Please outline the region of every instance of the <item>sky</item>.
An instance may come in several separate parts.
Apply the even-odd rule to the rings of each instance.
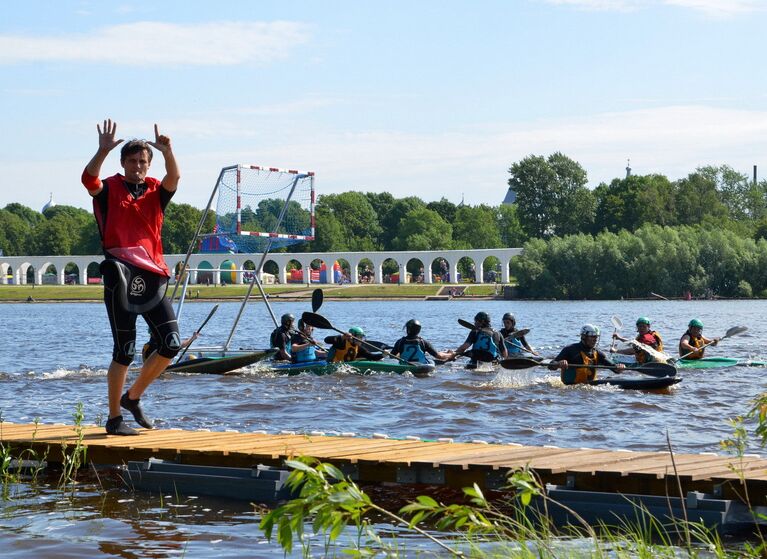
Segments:
[[[222,167],[240,163],[315,172],[318,195],[356,190],[473,204],[499,205],[506,193],[509,166],[527,156],[562,152],[583,165],[591,187],[624,175],[628,159],[634,174],[663,173],[674,181],[703,165],[727,164],[751,176],[753,164],[767,170],[767,75],[763,65],[767,39],[767,0],[556,0],[218,1],[29,0],[4,3],[0,26],[0,106],[4,133],[0,135],[0,207],[16,201],[39,211],[48,200],[89,209],[91,200],[80,183],[81,170],[97,149],[97,124],[109,117],[118,123],[118,138],[153,138],[153,124],[170,137],[183,175],[174,201],[204,208]],[[120,171],[117,149],[104,163],[103,177]],[[161,159],[156,159],[150,174],[162,177]]]

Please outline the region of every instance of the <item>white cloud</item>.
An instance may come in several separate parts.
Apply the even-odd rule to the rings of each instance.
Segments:
[[[546,3],[557,5],[571,6],[577,9],[596,11],[614,11],[627,12],[650,7],[654,5],[663,5],[691,9],[712,17],[727,17],[764,10],[766,9],[764,0],[542,0]]]
[[[646,3],[646,0],[556,0],[545,0],[543,1],[550,4],[572,6],[578,9],[598,11],[631,11],[636,9]]]
[[[732,16],[759,11],[765,11],[765,5],[764,0],[664,0],[665,4],[696,10],[713,17]]]
[[[278,21],[274,22],[223,22],[183,25],[154,22],[141,22],[105,27],[86,34],[73,34],[56,36],[0,35],[0,64],[39,61],[72,61],[126,65],[165,64],[178,64],[198,66],[217,65],[233,65],[247,63],[263,64],[285,58],[293,47],[308,41],[310,26],[295,22]]]
[[[317,194],[354,190],[390,192],[397,197],[416,195],[428,201],[445,197],[457,203],[464,194],[468,204],[500,204],[506,191],[509,165],[531,154],[548,155],[559,150],[580,163],[586,169],[591,187],[624,175],[628,157],[636,174],[662,173],[674,181],[703,165],[727,164],[750,175],[753,164],[767,169],[767,111],[736,110],[699,105],[684,105],[567,118],[512,123],[429,134],[416,134],[393,130],[327,132],[322,129],[266,126],[253,133],[252,121],[233,121],[219,115],[206,119],[161,122],[161,130],[172,136],[183,177],[176,201],[204,208],[221,167],[237,163],[255,164],[317,172]],[[48,183],[29,184],[29,168],[39,169],[38,176],[68,176],[55,194],[58,203],[88,207],[89,199],[77,180],[93,148],[90,143],[82,149],[82,157],[66,161],[50,161],[27,158],[0,160],[0,173],[8,184],[27,184],[30,188],[0,190],[0,207],[15,200],[36,209],[48,200]],[[151,132],[151,123],[119,122],[123,131],[131,135],[135,130]],[[117,155],[111,155],[104,167],[105,174],[119,170]],[[227,120],[229,126],[219,134],[205,137],[199,130],[215,130]]]

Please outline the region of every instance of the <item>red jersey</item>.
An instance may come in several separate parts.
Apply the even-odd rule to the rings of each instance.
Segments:
[[[150,177],[145,178],[146,191],[138,198],[134,198],[124,185],[124,176],[117,174],[102,181],[107,191],[106,214],[94,198],[93,202],[94,212],[101,236],[104,249],[109,254],[123,261],[149,271],[169,277],[170,273],[164,260],[161,236],[164,214],[160,198],[161,182],[157,179]]]

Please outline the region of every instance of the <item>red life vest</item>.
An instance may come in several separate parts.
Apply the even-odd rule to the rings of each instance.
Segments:
[[[124,186],[124,177],[118,174],[104,180],[107,190],[107,212],[104,216],[96,199],[93,200],[94,212],[101,236],[103,247],[107,253],[123,261],[154,273],[169,277],[170,273],[164,260],[161,236],[164,214],[161,207],[160,195],[161,181],[151,177],[145,177],[146,192],[136,200]]]

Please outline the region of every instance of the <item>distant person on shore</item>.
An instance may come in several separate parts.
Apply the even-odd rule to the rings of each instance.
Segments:
[[[137,435],[138,431],[124,424],[121,407],[131,412],[136,422],[149,430],[154,426],[141,408],[140,399],[146,389],[165,369],[180,349],[180,339],[176,317],[165,292],[170,273],[163,257],[161,235],[165,209],[176,191],[180,176],[169,137],[160,134],[155,123],[155,141],[131,140],[121,148],[120,162],[125,174],[117,174],[105,179],[100,179],[101,168],[109,153],[124,140],[115,138],[117,125],[108,119],[103,122],[103,130],[98,124],[98,150],[86,166],[81,181],[93,199],[93,208],[100,234],[105,257],[100,269],[104,279],[104,299],[114,342],[111,362],[108,371],[109,416],[106,425],[106,433],[116,435]],[[127,391],[123,393],[128,368],[135,356],[136,319],[139,314],[144,318],[159,346],[142,365],[141,372]],[[147,176],[154,155],[150,146],[158,150],[164,157],[165,177],[161,180]]]
[[[561,350],[559,354],[548,366],[550,370],[561,369],[560,378],[565,385],[582,384],[596,380],[596,369],[581,366],[603,365],[609,367],[614,367],[613,371],[617,373],[626,367],[622,364],[615,364],[601,351],[596,348],[600,335],[599,328],[591,324],[586,324],[581,329],[580,342],[567,346]]]
[[[295,318],[292,314],[287,313],[282,315],[281,320],[281,324],[273,330],[270,336],[270,347],[277,350],[274,356],[274,360],[287,361],[292,361],[291,350],[292,346],[291,339],[293,335],[292,329]]]
[[[540,354],[533,349],[527,341],[524,335],[510,337],[513,333],[517,331],[516,326],[516,319],[513,314],[506,312],[502,318],[503,328],[499,331],[503,339],[509,357],[516,357],[522,355],[526,355],[539,356]]]
[[[655,331],[651,329],[651,325],[650,320],[646,317],[639,317],[636,322],[637,334],[635,341],[647,346],[659,353],[663,353],[663,344],[661,336]],[[634,346],[623,349],[615,350],[611,348],[610,352],[625,355],[634,355],[637,363],[643,363],[655,361],[655,357],[650,353],[637,346]],[[613,339],[623,342],[629,342],[629,339],[621,336],[617,332],[612,335]]]
[[[493,329],[491,325],[491,320],[489,316],[486,312],[482,311],[475,315],[474,320],[475,329],[470,332],[463,344],[458,347],[453,353],[459,355],[465,351],[470,347],[489,356],[494,360],[500,358],[505,359],[508,354],[501,334]],[[472,357],[466,368],[476,368],[478,359]]]
[[[395,342],[395,343],[390,355],[397,356],[406,361],[426,364],[430,362],[426,355],[428,354],[439,360],[446,361],[452,359],[454,353],[437,351],[430,342],[420,337],[421,325],[419,321],[415,319],[411,319],[406,322],[405,327],[406,335]]]
[[[327,352],[318,348],[318,344],[312,337],[314,327],[304,322],[302,318],[298,320],[298,332],[293,335],[291,339],[291,356],[293,362],[303,362],[319,360],[325,360],[327,357]]]
[[[716,338],[710,339],[702,336],[703,324],[699,319],[694,319],[689,322],[687,331],[682,336],[679,343],[679,353],[680,357],[684,356],[687,359],[703,359],[705,351],[705,346],[709,344],[716,345],[721,338]]]

